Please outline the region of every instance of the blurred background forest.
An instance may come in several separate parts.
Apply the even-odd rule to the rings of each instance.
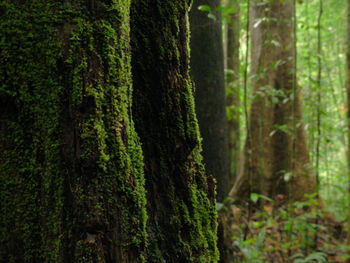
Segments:
[[[221,248],[222,262],[346,262],[349,258],[346,236],[349,205],[348,132],[348,108],[347,95],[349,88],[347,72],[348,36],[347,1],[328,0],[273,1],[255,0],[247,1],[228,0],[220,2],[194,1],[194,7],[207,15],[207,23],[222,25],[222,40],[224,52],[226,108],[228,143],[229,168],[232,178],[222,178],[222,171],[209,167],[218,180],[218,208],[223,238],[219,238],[225,245]],[[205,34],[197,35],[196,30],[204,25],[193,20],[191,27],[192,33],[191,52],[192,68],[196,90],[197,113],[203,138],[204,160],[206,164],[213,158],[205,152],[215,150],[208,141],[218,137],[206,131],[216,129],[202,116],[218,109],[216,103],[200,102],[205,96],[200,94],[205,85],[198,78],[197,68],[205,68],[207,63],[198,62],[197,48],[198,38],[205,42]],[[228,193],[221,181],[234,187]],[[223,144],[218,151],[222,154],[224,148]],[[211,83],[219,90],[220,85]],[[241,261],[237,261],[237,255],[241,256]],[[231,259],[234,253],[236,261]]]

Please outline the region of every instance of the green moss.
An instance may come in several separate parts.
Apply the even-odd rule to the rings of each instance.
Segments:
[[[74,258],[75,258],[77,263],[92,263],[101,261],[101,257],[98,252],[99,252],[94,245],[93,240],[94,237],[91,237],[92,241],[78,241],[77,243],[76,250]]]
[[[194,110],[193,90],[188,72],[188,31],[187,18],[188,2],[166,1],[157,1],[153,3],[146,3],[141,0],[132,1],[132,46],[134,91],[134,101],[133,114],[136,128],[141,140],[145,157],[147,194],[151,197],[148,226],[150,242],[148,252],[149,262],[218,262],[218,252],[216,246],[216,212],[214,206],[213,193],[209,194],[210,190],[201,160],[201,148],[197,121]]]
[[[19,4],[12,1],[1,1],[0,6],[1,13],[0,24],[3,36],[0,41],[0,108],[0,147],[0,198],[2,202],[0,221],[0,262],[94,262],[116,250],[123,259],[131,254],[141,262],[145,261],[146,232],[145,227],[147,218],[143,171],[143,161],[140,145],[131,120],[131,82],[129,48],[129,1],[114,1],[92,7],[85,1],[55,3],[42,0],[31,0]],[[96,243],[86,240],[89,231],[96,236]]]

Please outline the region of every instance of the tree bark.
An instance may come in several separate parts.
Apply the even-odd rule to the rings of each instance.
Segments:
[[[237,176],[240,152],[240,68],[239,50],[240,46],[240,4],[238,0],[228,0],[224,1],[226,8],[230,8],[233,12],[225,22],[226,30],[226,59],[226,111],[227,117],[228,137],[230,173],[230,182],[234,182]],[[219,226],[218,235],[219,239],[220,259],[220,263],[232,263],[237,260],[234,255],[233,236],[234,234],[232,228],[232,213],[231,209],[223,209],[219,211]]]
[[[239,109],[240,105],[240,60],[239,56],[240,42],[240,4],[238,0],[227,0],[227,7],[235,9],[234,13],[230,15],[230,18],[226,24],[227,26],[227,55],[226,62],[227,60],[226,87],[226,110],[228,113],[228,136],[230,172],[230,181],[234,182],[236,178],[239,164],[240,148],[240,113]]]
[[[203,140],[203,157],[207,172],[215,177],[217,181],[217,200],[222,202],[229,192],[233,183],[232,178],[230,178],[227,130],[227,122],[225,106],[224,66],[221,21],[220,13],[214,10],[220,5],[220,0],[194,0],[190,15],[191,39],[191,72],[195,85],[195,93],[196,111],[198,118],[200,130]],[[215,14],[216,20],[208,18],[207,13],[197,9],[201,5],[209,5]]]
[[[348,166],[348,178],[350,181],[350,0],[347,0],[347,32],[346,53],[346,81],[347,101],[347,112],[348,132],[348,144],[347,148]],[[347,240],[349,244],[350,242],[350,231],[348,231]],[[348,219],[348,228],[350,225],[350,216]],[[348,188],[349,194],[350,192],[350,184],[349,182]],[[350,263],[350,259],[348,259],[347,262]],[[349,207],[349,215],[350,213],[350,205]]]
[[[291,200],[302,200],[305,193],[312,193],[316,191],[315,180],[312,176],[304,129],[298,92],[296,88],[294,24],[293,20],[295,8],[292,0],[283,1],[279,0],[273,1],[255,0],[252,4],[252,23],[251,27],[252,45],[251,70],[254,88],[253,93],[253,100],[250,111],[249,131],[245,145],[241,172],[230,194],[238,198],[249,197],[250,193],[261,193],[274,199],[278,197]]]
[[[129,39],[129,1],[81,1],[18,0],[1,2],[0,85],[0,196],[1,203],[0,218],[0,262],[143,262],[146,239],[146,203],[144,185],[142,153],[131,119],[131,83]]]
[[[0,104],[0,231],[0,262],[105,262],[217,262],[216,236],[215,186],[213,178],[205,176],[200,153],[201,149],[197,121],[195,115],[191,81],[188,75],[188,44],[187,19],[188,1],[133,1],[132,16],[134,92],[132,91],[129,28],[130,1],[73,1],[55,2],[44,0],[2,1],[0,23],[1,27]],[[144,150],[143,156],[131,115],[135,117]],[[132,115],[131,100],[133,94],[136,102]],[[146,208],[146,190],[149,204]]]
[[[133,116],[135,120],[136,129],[140,137],[145,160],[145,172],[148,203],[148,229],[150,244],[148,253],[150,262],[217,262],[218,256],[216,245],[216,227],[215,194],[214,180],[209,176],[205,175],[202,161],[198,126],[194,108],[193,89],[189,74],[188,23],[188,12],[190,1],[186,0],[157,0],[153,1],[135,0],[132,5],[132,62],[134,85],[134,93]]]

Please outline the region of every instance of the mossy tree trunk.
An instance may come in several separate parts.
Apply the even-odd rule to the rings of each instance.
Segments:
[[[220,4],[220,0],[194,0],[190,15],[191,39],[191,73],[195,87],[195,93],[196,111],[198,118],[200,131],[203,138],[203,157],[207,172],[215,177],[217,181],[217,199],[222,202],[229,192],[234,180],[230,178],[227,130],[227,122],[225,104],[224,65],[221,23],[221,19],[220,14],[216,10]],[[208,18],[208,14],[198,9],[200,5],[209,5],[216,16],[216,20]]]
[[[277,0],[273,1],[255,0],[252,3],[252,22],[251,26],[252,46],[251,70],[254,88],[253,93],[253,99],[250,111],[249,122],[249,131],[245,145],[243,165],[231,194],[237,198],[248,197],[251,192],[260,193],[275,199],[277,197],[292,200],[301,200],[305,193],[312,193],[316,191],[315,181],[312,176],[305,135],[298,92],[296,89],[294,21],[293,20],[295,9],[293,0]]]
[[[0,21],[2,32],[0,78],[0,151],[0,194],[1,200],[0,223],[0,262],[205,262],[216,262],[218,257],[216,245],[216,219],[213,178],[205,176],[201,160],[198,126],[195,116],[191,82],[188,75],[188,40],[187,21],[188,1],[133,1],[133,41],[135,92],[131,90],[129,27],[130,1],[68,1],[57,3],[43,0],[1,2],[2,15]],[[132,92],[135,97],[134,115],[145,152],[143,157],[131,116],[131,102]],[[143,158],[145,162],[146,185],[144,187]],[[149,201],[146,213],[146,189]],[[147,236],[146,231],[147,212],[149,220]]]
[[[199,132],[194,108],[193,89],[189,74],[188,21],[188,10],[191,2],[187,0],[158,0],[152,1],[134,0],[132,6],[132,59],[134,86],[134,93],[133,116],[135,120],[136,129],[140,137],[145,160],[145,173],[148,204],[148,225],[150,244],[148,253],[150,257],[148,262],[217,262],[218,254],[216,246],[216,217],[213,178],[206,176],[201,160]]]
[[[0,262],[36,262],[143,262],[145,242],[146,205],[144,186],[142,154],[131,118],[131,86],[129,38],[129,1],[120,0],[112,1],[55,1],[39,0],[17,1],[3,0],[1,4],[0,81],[0,196],[1,203],[0,218]]]

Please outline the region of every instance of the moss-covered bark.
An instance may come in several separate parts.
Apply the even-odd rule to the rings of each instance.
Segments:
[[[217,188],[218,200],[221,201],[227,196],[233,184],[233,180],[229,170],[229,158],[227,128],[227,122],[225,104],[224,65],[221,23],[220,13],[215,11],[220,4],[220,0],[194,0],[190,14],[191,42],[191,75],[193,78],[195,86],[195,93],[196,111],[198,118],[200,130],[203,140],[203,157],[207,172],[216,178],[218,187]],[[206,12],[198,10],[199,5],[209,5],[217,17],[216,21],[209,18]]]
[[[145,162],[145,169],[146,187],[148,194],[148,212],[149,218],[148,229],[150,241],[149,254],[149,262],[187,262],[216,262],[218,257],[216,245],[216,218],[213,179],[205,176],[204,169],[201,163],[201,149],[197,122],[194,110],[193,91],[188,72],[189,68],[188,53],[188,19],[187,14],[190,2],[186,0],[158,0],[152,1],[134,0],[132,6],[132,59],[134,86],[134,97],[133,114],[137,131],[141,139]]]
[[[142,262],[145,240],[146,207],[143,173],[143,159],[131,117],[131,88],[129,34],[129,1],[122,0],[108,1],[99,0],[95,1],[59,1],[37,0],[19,1],[2,0],[0,4],[0,26],[1,30],[0,51],[0,196],[1,203],[0,218],[0,262]]]

